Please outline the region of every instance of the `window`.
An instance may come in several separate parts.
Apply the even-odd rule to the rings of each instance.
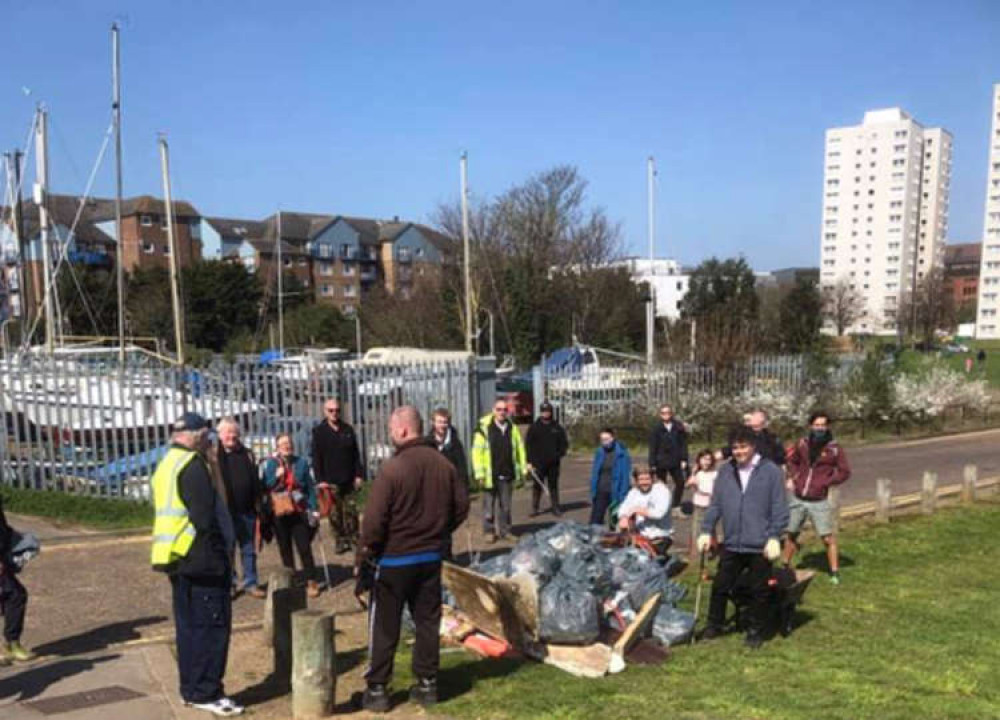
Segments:
[[[168,229],[168,218],[165,214],[161,219],[161,227],[164,231]]]
[[[327,284],[321,285],[321,295],[329,297],[334,295],[334,286]]]
[[[293,263],[292,259],[288,258],[283,258],[283,267],[287,268],[292,267]]]
[[[333,264],[329,262],[320,262],[320,274],[323,276],[333,276]]]
[[[676,290],[679,291],[683,291],[683,282],[679,280],[676,284]]]
[[[894,146],[894,151],[898,153],[899,152],[905,152],[906,148],[906,144],[898,144]]]
[[[348,285],[344,287],[344,296],[350,298],[356,297],[357,293],[357,288],[353,285]]]
[[[907,137],[908,131],[906,130],[897,130],[894,134],[895,139],[896,138],[903,138]]]
[[[839,186],[839,179],[828,179],[826,182],[827,185],[831,187],[835,186]]]
[[[342,272],[343,276],[348,277],[353,277],[355,274],[355,268],[353,264],[350,265],[346,264],[343,267]]]
[[[893,167],[904,167],[906,162],[906,160],[901,158],[898,158],[893,160]]]
[[[143,252],[147,254],[154,254],[156,249],[154,244],[148,242],[143,244]]]
[[[169,255],[170,253],[170,248],[169,244],[164,244],[162,247],[162,251],[164,255]]]
[[[144,227],[151,227],[153,224],[153,218],[149,215],[140,215],[140,225]]]
[[[834,233],[826,233],[823,237],[827,240],[836,240],[838,234]],[[681,288],[681,283],[679,282],[676,284],[678,285],[677,289],[680,290]]]
[[[332,257],[332,247],[328,244],[323,244],[319,245],[319,254],[320,258],[328,259]]]
[[[343,314],[349,316],[353,316],[355,312],[355,308],[353,304],[344,304],[342,307]]]

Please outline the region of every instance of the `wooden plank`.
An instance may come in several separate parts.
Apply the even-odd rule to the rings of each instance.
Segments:
[[[612,650],[609,646],[602,643],[597,643],[587,646],[546,645],[542,647],[543,655],[541,659],[545,663],[556,667],[577,677],[598,678],[606,675],[611,662]]]
[[[613,647],[614,652],[621,657],[625,656],[630,649],[642,638],[655,617],[655,613],[659,606],[661,594],[657,593],[646,600],[633,622],[625,630]]]
[[[510,598],[511,590],[502,590],[497,582],[483,575],[444,561],[442,568],[442,583],[455,597],[458,605],[471,622],[482,632],[507,641],[516,648],[523,645],[525,630],[518,618]]]
[[[494,580],[501,593],[510,605],[524,630],[533,640],[539,640],[538,593],[537,581],[531,575],[520,573],[508,578]]]

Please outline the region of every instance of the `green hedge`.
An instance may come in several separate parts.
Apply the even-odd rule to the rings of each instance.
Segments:
[[[95,529],[109,530],[139,528],[152,528],[153,509],[151,504],[144,502],[90,497],[55,491],[31,490],[5,487],[0,490],[4,508],[8,512],[48,518],[61,523],[80,525]]]

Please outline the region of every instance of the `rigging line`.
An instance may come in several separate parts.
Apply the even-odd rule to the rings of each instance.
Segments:
[[[97,321],[88,301],[87,295],[80,282],[78,276],[72,263],[68,263],[67,265],[72,279],[77,289],[84,308],[90,320],[94,330],[94,334],[99,336],[103,334],[99,328]]]
[[[64,153],[75,176],[75,180],[79,183],[82,183],[83,177],[75,160],[69,149],[69,145],[62,133],[59,124],[53,121],[51,114],[49,120],[49,126],[54,132],[54,134],[60,146],[60,150]]]
[[[61,266],[67,254],[66,245],[73,238],[84,208],[88,199],[99,168],[112,136],[113,123],[106,133],[83,194],[80,199],[76,214],[65,241],[59,237],[58,225],[53,222],[52,227],[57,239],[57,243],[61,242],[64,246],[59,249],[57,263],[46,283],[44,295],[47,297],[53,290]],[[40,312],[34,320],[31,329],[26,338],[22,349],[27,350],[27,339],[33,336],[40,322],[42,316]],[[49,199],[45,198],[46,204]],[[50,317],[48,321],[53,321]]]

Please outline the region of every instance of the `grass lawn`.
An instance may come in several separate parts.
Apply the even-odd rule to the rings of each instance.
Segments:
[[[815,720],[827,718],[976,719],[1000,717],[1000,611],[1000,546],[995,535],[1000,524],[1000,501],[994,500],[969,509],[943,509],[933,518],[903,518],[886,527],[851,523],[842,534],[844,584],[833,588],[822,574],[815,579],[800,611],[802,625],[788,639],[776,639],[757,652],[746,651],[737,636],[677,650],[671,659],[659,667],[630,666],[622,674],[597,680],[578,679],[551,667],[520,661],[478,661],[462,653],[445,654],[439,681],[443,697],[456,695],[438,706],[435,711],[450,718],[623,718]],[[409,657],[400,653],[395,688],[405,688],[409,682]],[[816,554],[821,548],[814,542],[805,550]]]

